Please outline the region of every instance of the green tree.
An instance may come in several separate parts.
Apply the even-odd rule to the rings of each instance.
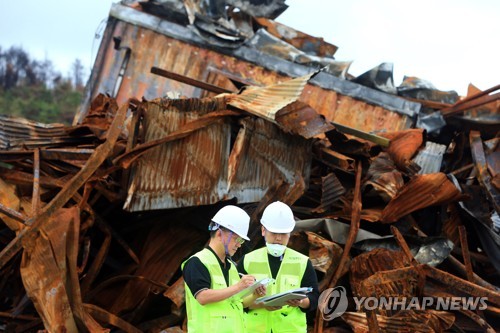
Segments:
[[[0,47],[0,113],[29,119],[45,123],[57,122],[71,124],[75,113],[83,95],[83,75],[84,69],[79,58],[74,61],[72,68],[72,77],[64,77],[59,73],[55,71],[50,60],[40,61],[31,59],[29,55],[20,47],[12,47],[4,51]]]

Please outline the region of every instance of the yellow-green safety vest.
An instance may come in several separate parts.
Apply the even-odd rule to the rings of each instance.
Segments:
[[[246,332],[253,333],[268,333],[272,331],[274,333],[306,333],[307,329],[306,314],[297,307],[293,307],[286,305],[280,309],[275,311],[269,311],[263,308],[259,309],[249,310],[245,317]],[[299,288],[307,266],[308,257],[288,247],[283,255],[283,259],[274,283],[268,284],[266,295],[271,295],[293,289]],[[246,254],[244,260],[244,267],[246,272],[254,276],[257,280],[272,276],[268,260],[268,255],[267,248],[265,247]]]
[[[188,320],[187,324],[188,332],[191,333],[208,332],[215,333],[240,333],[244,332],[243,306],[241,300],[234,300],[230,298],[225,300],[213,303],[202,305],[196,300],[186,283],[185,284],[186,306]],[[208,269],[211,279],[211,284],[210,289],[221,289],[228,288],[218,260],[214,253],[207,248],[193,255],[199,258],[203,265]],[[236,268],[232,264],[229,271],[229,285],[237,284],[240,279]],[[182,270],[187,260],[180,265]]]

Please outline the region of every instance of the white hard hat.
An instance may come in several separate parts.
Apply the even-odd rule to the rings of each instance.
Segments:
[[[248,236],[247,236],[249,228],[250,217],[244,210],[239,207],[232,205],[227,205],[222,208],[216,213],[212,219],[212,221],[222,226],[235,233],[239,236],[246,240],[249,240]]]
[[[292,211],[289,206],[282,202],[276,201],[267,206],[264,211],[261,220],[261,224],[269,231],[275,233],[290,233],[294,229],[295,225],[295,220]]]

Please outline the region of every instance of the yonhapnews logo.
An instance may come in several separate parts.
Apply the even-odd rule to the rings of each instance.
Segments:
[[[398,310],[422,310],[431,309],[447,311],[452,310],[483,310],[487,308],[487,297],[417,297],[392,296],[388,297],[352,297],[356,307],[356,312],[362,309],[371,310],[377,309],[397,311]],[[329,288],[322,292],[319,299],[318,307],[321,312],[323,319],[328,321],[341,316],[347,310],[348,304],[348,299],[346,289],[342,286],[338,286],[334,288]]]

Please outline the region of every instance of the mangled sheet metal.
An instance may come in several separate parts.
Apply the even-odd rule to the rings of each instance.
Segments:
[[[230,148],[230,123],[214,124],[199,130],[185,138],[161,145],[145,153],[137,162],[136,166],[132,170],[132,178],[130,182],[127,200],[124,209],[132,211],[191,206],[199,204],[212,204],[223,199],[227,191],[227,179],[228,159]],[[146,142],[161,138],[176,130],[190,120],[195,119],[208,112],[210,107],[214,109],[214,104],[196,100],[179,100],[182,104],[167,99],[148,102],[145,106],[145,115],[143,124]]]
[[[417,210],[434,205],[439,205],[461,200],[463,196],[460,191],[443,173],[433,173],[435,174],[418,175],[408,182],[388,204],[383,210],[381,218],[381,222],[386,223],[391,223],[395,222],[402,217]]]
[[[374,192],[375,192],[387,202],[394,198],[398,192],[404,185],[402,174],[397,170],[393,161],[387,153],[383,152],[372,160],[367,173],[366,179],[362,187],[368,191],[370,191],[372,187]]]
[[[228,188],[229,188],[228,197],[236,197],[239,202],[256,202],[263,198],[270,184],[276,183],[279,179],[283,179],[286,183],[293,185],[299,176],[306,181],[306,188],[308,183],[311,159],[311,143],[299,137],[286,134],[270,123],[259,119],[245,119],[241,122],[243,126],[237,137],[231,153],[230,160]]]
[[[21,266],[21,273],[27,294],[32,300],[43,321],[44,325],[47,330],[56,332],[71,331],[109,332],[109,329],[105,329],[92,318],[83,307],[76,270],[76,265],[78,250],[79,210],[75,207],[71,209],[58,211],[41,229],[45,237],[38,237],[27,249],[23,254],[23,258]]]
[[[22,118],[0,115],[0,148],[4,150],[20,149],[27,147],[29,148],[59,146],[64,146],[82,142],[82,138],[75,138],[68,135],[65,130],[65,126],[61,124],[46,124],[32,121]]]
[[[388,153],[397,166],[399,170],[403,171],[411,175],[415,174],[420,170],[420,166],[411,160],[423,143],[424,137],[423,138],[424,132],[422,129],[411,129],[402,131],[386,133],[381,133],[380,135],[389,139],[390,139],[390,144],[387,150]]]

